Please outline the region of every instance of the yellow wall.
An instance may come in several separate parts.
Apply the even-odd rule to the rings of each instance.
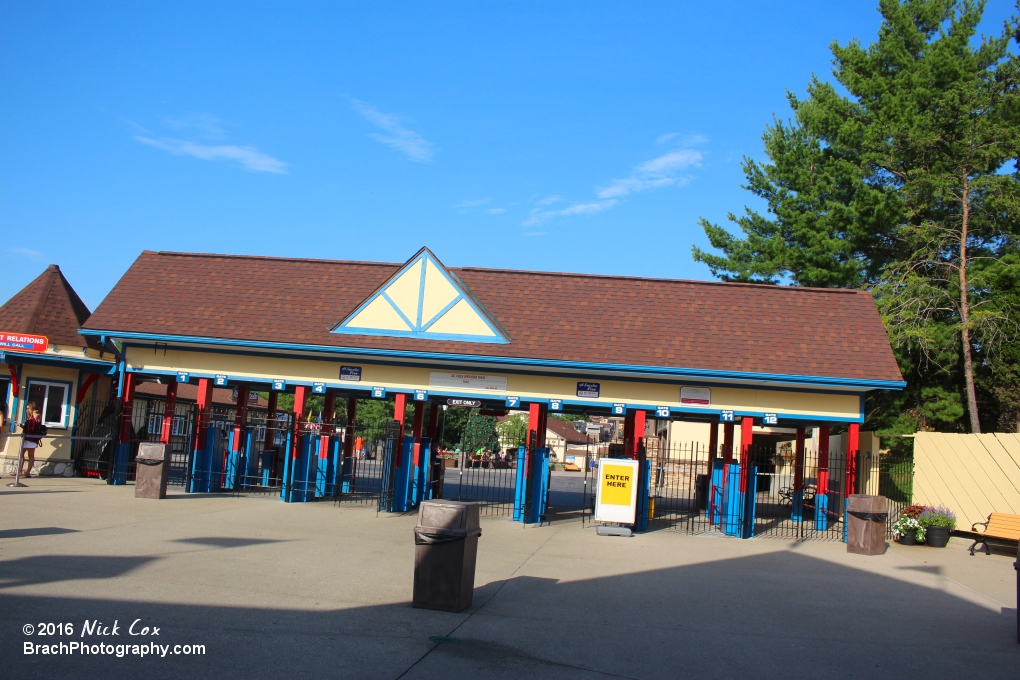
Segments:
[[[281,378],[291,382],[325,382],[328,387],[342,388],[382,386],[395,391],[429,390],[430,371],[446,372],[465,369],[452,366],[420,368],[395,365],[362,364],[355,360],[339,360],[280,358],[174,350],[128,348],[126,354],[131,369],[174,372],[185,371],[198,374],[226,374],[232,378],[266,380]],[[507,390],[492,396],[512,395],[527,399],[560,399],[608,407],[619,402],[651,406],[680,406],[680,382],[672,384],[613,380],[582,374],[561,377],[490,373],[507,379]],[[710,411],[725,409],[757,413],[776,412],[781,422],[784,414],[848,419],[859,417],[860,402],[858,393],[834,394],[784,391],[750,387],[712,387]],[[600,398],[580,400],[576,396],[577,381],[591,381],[601,383]],[[339,382],[340,364],[362,366],[362,380],[360,384]],[[434,387],[435,392],[446,391]]]
[[[914,469],[913,502],[927,505],[945,505],[956,513],[958,520],[958,529],[969,530],[973,523],[985,521],[991,512],[1020,514],[1020,435],[1011,433],[979,434],[952,434],[921,432],[914,436]]]
[[[75,396],[78,386],[78,369],[65,368],[26,364],[21,369],[20,390],[17,413],[10,413],[10,417],[19,423],[18,432],[24,419],[24,410],[28,393],[27,382],[32,379],[51,380],[71,383],[69,396],[70,404],[67,422],[68,428],[48,428],[48,435],[70,435],[73,422],[76,415]],[[35,452],[36,468],[40,467],[40,463],[48,460],[59,461],[69,461],[71,457],[71,441],[67,439],[43,439]],[[9,436],[9,427],[5,427],[0,440],[0,454],[5,460],[4,469],[17,460],[22,442],[21,436]]]

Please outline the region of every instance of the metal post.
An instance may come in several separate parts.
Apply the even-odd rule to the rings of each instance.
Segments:
[[[177,382],[175,378],[171,378],[167,386],[161,434],[161,443],[169,445],[171,440],[173,421],[175,414],[177,387]]]

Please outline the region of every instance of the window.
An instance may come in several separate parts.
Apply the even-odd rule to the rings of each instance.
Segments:
[[[28,402],[34,402],[41,412],[44,426],[58,428],[66,428],[69,412],[70,383],[44,382],[29,379],[28,384],[28,395],[26,403],[26,408]],[[23,416],[27,419],[27,413]]]

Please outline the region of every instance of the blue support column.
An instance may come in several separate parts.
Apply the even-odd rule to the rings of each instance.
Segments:
[[[422,500],[430,500],[432,497],[432,489],[429,484],[429,471],[432,460],[431,439],[424,436],[421,440],[419,454],[420,458],[419,463],[415,471],[415,506]]]
[[[540,523],[546,511],[549,486],[549,448],[541,447],[536,450],[536,458],[532,467],[534,474],[531,486],[531,509],[529,523]]]
[[[741,519],[744,500],[744,494],[739,491],[740,475],[740,465],[734,463],[724,467],[725,481],[723,493],[721,528],[726,535],[739,536],[741,532]]]
[[[258,479],[258,458],[253,447],[253,434],[251,429],[246,429],[241,431],[241,439],[239,451],[240,455],[240,462],[239,466],[240,474],[240,488],[244,489],[251,488],[257,485]]]
[[[639,467],[635,529],[638,531],[643,531],[647,529],[650,491],[650,461],[645,460],[640,462]]]
[[[396,469],[394,481],[394,492],[392,512],[406,512],[410,506],[409,502],[413,484],[412,476],[414,468],[413,459],[413,439],[409,438],[402,441],[402,452],[400,464]]]
[[[229,489],[233,489],[237,488],[240,474],[240,452],[235,447],[235,440],[236,430],[231,429],[228,436],[228,444],[227,449],[226,464],[224,472],[224,488]],[[240,437],[237,437],[239,446],[239,441]]]
[[[720,525],[722,521],[723,491],[725,466],[720,459],[715,459],[711,473],[708,506],[707,510],[709,518],[710,524],[715,525]]]
[[[743,500],[742,525],[741,537],[747,539],[754,536],[756,512],[757,488],[757,466],[750,466],[748,470],[748,490],[744,496]]]
[[[111,471],[110,475],[111,483],[115,485],[122,485],[127,483],[128,471],[131,447],[131,443],[119,443],[115,445]]]
[[[281,499],[285,502],[290,502],[291,488],[293,485],[293,468],[292,459],[293,455],[292,450],[293,445],[291,432],[287,432],[285,439],[283,460],[284,464],[283,473],[281,479]]]
[[[316,497],[335,496],[340,472],[339,460],[342,455],[342,445],[341,438],[337,435],[332,435],[325,442],[325,453],[320,449],[319,455],[318,472],[316,487]],[[324,444],[320,441],[320,447]]]
[[[818,493],[815,497],[815,516],[816,530],[821,531],[826,531],[828,522],[828,505],[829,499],[827,494]]]
[[[208,452],[208,462],[209,460],[207,490],[210,492],[218,492],[222,490],[223,472],[223,449],[222,434],[219,428],[213,427],[208,427],[206,437],[206,448]]]
[[[518,447],[515,486],[514,511],[513,517],[514,521],[524,521],[524,514],[526,487],[526,477],[525,473],[527,464],[526,456],[528,451],[525,446]]]
[[[802,522],[803,516],[803,490],[795,490],[793,493],[793,503],[792,507],[791,520],[796,523]]]

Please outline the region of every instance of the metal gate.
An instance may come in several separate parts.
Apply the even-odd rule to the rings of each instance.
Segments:
[[[471,452],[461,451],[456,459],[445,459],[452,463],[453,467],[443,467],[442,497],[451,500],[479,502],[481,516],[513,516],[519,464],[524,442],[523,438],[511,437],[501,437],[495,451],[488,450]]]
[[[72,457],[77,475],[104,479],[108,478],[112,461],[121,407],[121,402],[116,398],[106,400],[86,400],[77,404],[73,434],[75,438],[72,444]]]
[[[730,465],[701,444],[668,444],[652,441],[646,450],[649,463],[649,530],[674,529],[693,534],[721,533],[741,537],[772,537],[799,540],[843,540],[846,482],[848,477],[847,458],[845,452],[830,452],[827,457],[806,449],[802,461],[797,461],[795,455],[772,444],[751,446],[747,453],[748,467],[739,466],[735,458]]]

